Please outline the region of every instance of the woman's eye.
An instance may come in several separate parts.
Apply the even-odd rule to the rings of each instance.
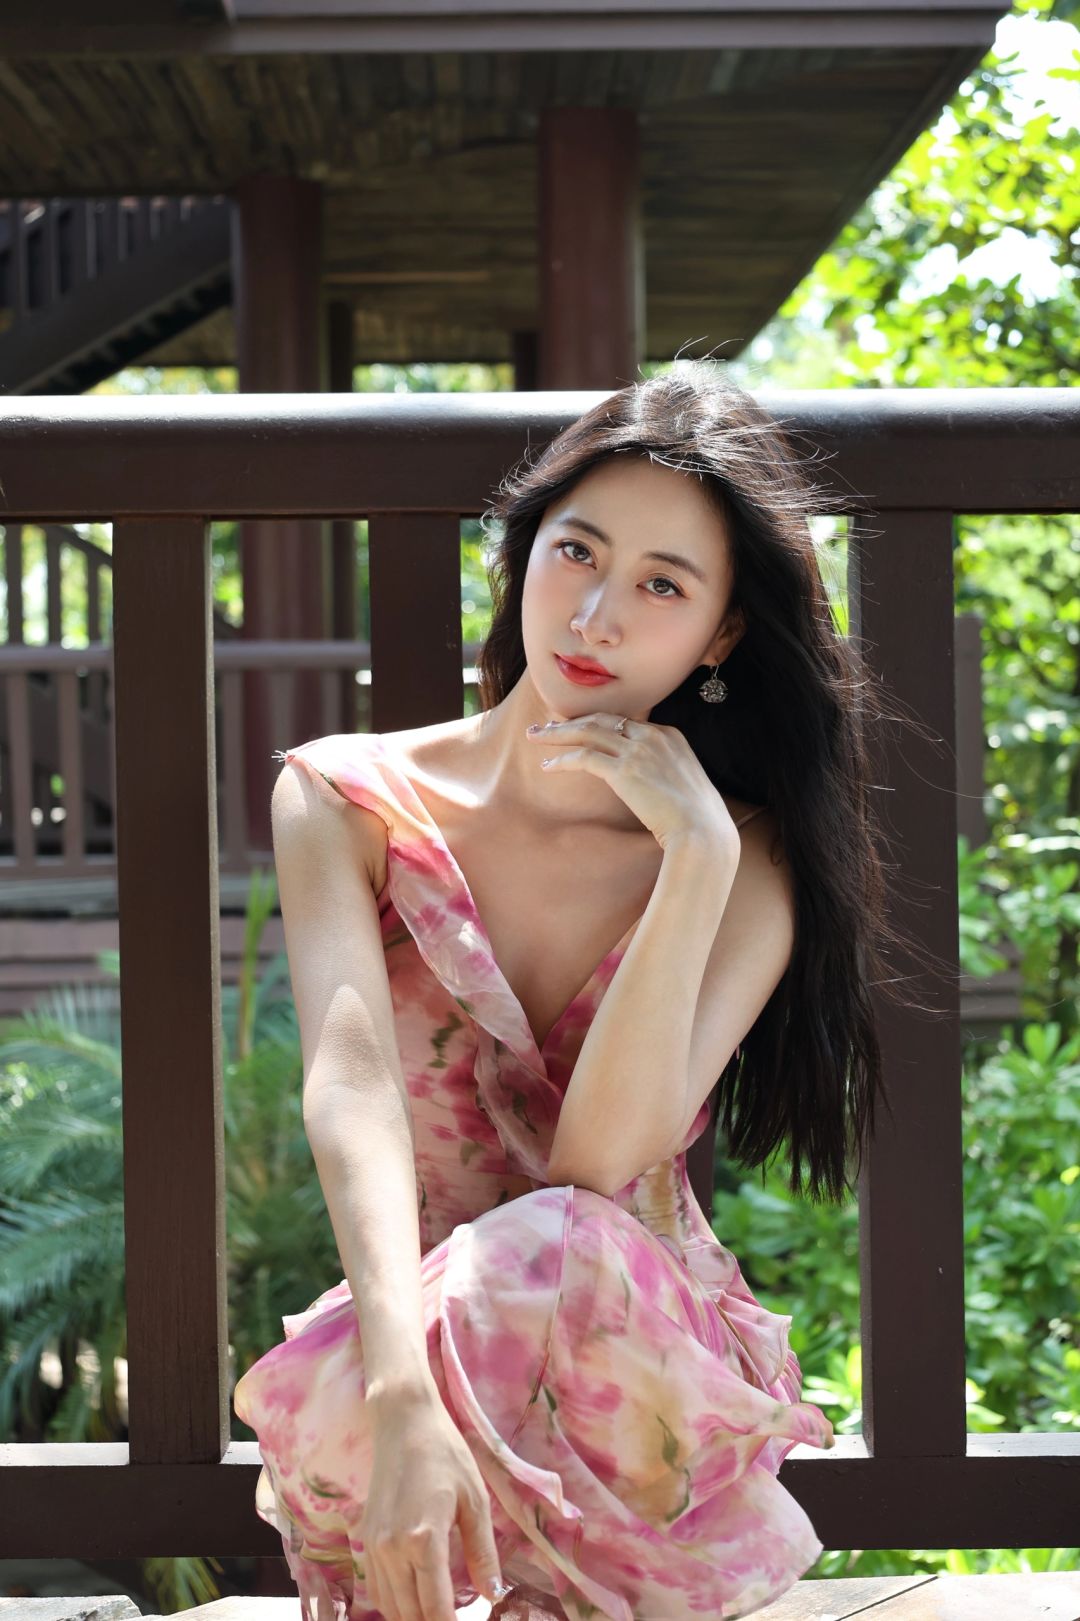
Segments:
[[[564,540],[557,543],[555,549],[558,551],[565,551],[567,548],[584,551],[588,556],[588,549],[580,543],[570,540]]]
[[[659,582],[671,587],[671,591],[649,593],[664,598],[674,594],[680,596],[685,595],[675,582],[664,576],[657,575],[652,577],[653,582]],[[565,552],[567,548],[585,552],[587,558],[590,554],[587,547],[581,543],[570,540],[563,540],[555,544],[555,550]]]

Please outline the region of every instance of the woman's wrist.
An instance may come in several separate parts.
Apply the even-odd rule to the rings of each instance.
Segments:
[[[376,1424],[383,1418],[406,1410],[425,1407],[436,1403],[441,1404],[441,1395],[429,1368],[426,1373],[418,1371],[410,1374],[399,1374],[373,1379],[366,1387],[365,1404]]]
[[[714,881],[721,887],[729,885],[738,866],[741,852],[741,842],[736,831],[734,839],[722,827],[689,829],[669,836],[663,846],[665,865],[669,863],[690,874]]]

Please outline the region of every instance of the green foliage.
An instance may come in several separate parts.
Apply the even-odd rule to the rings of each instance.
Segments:
[[[765,330],[784,357],[798,356],[804,329],[829,334],[828,386],[1059,386],[1073,383],[1078,367],[1080,196],[1076,131],[1056,128],[1049,110],[1029,115],[1018,106],[1019,65],[992,50],[956,93],[940,121],[923,133],[844,229]],[[1036,291],[1026,286],[1022,269],[1003,281],[974,256],[992,244],[1007,247],[1010,242],[1040,246],[1045,273]],[[1044,1],[1015,8],[1037,19],[1076,20]],[[1073,49],[1072,64],[1052,70],[1053,78],[1080,83],[1080,51]]]
[[[1024,107],[1018,63],[993,49],[963,83],[934,127],[923,133],[844,229],[732,371],[751,387],[766,361],[770,387],[1073,386],[1077,382],[1080,249],[1080,152],[1076,130],[1056,125],[1044,104]],[[1074,516],[976,516],[958,517],[954,551],[957,612],[977,612],[981,619],[987,835],[978,881],[988,901],[987,917],[962,916],[962,942],[970,952],[992,915],[996,934],[1020,948],[1025,1015],[1059,1019],[1067,1032],[1080,1023],[1080,586],[1080,531]],[[1046,0],[1023,0],[1013,8],[1027,30],[1041,31],[1052,21],[1060,62],[1050,79],[1080,85],[1080,7]],[[1011,245],[1041,250],[1045,274],[1030,286],[1026,274],[989,273],[985,253]]]
[[[53,991],[30,1013],[0,1021],[0,1312],[0,1437],[19,1440],[95,1441],[125,1439],[126,1425],[116,1386],[117,1360],[126,1356],[120,1046],[114,995],[83,987]],[[285,955],[278,955],[259,973],[258,943],[277,896],[273,877],[255,870],[248,893],[244,953],[237,984],[222,987],[223,1083],[230,1357],[233,1380],[282,1335],[281,1316],[300,1309],[342,1276],[340,1260],[303,1127],[299,1035]],[[216,1561],[186,1557],[143,1560],[142,1574],[165,1612],[217,1597]],[[42,1380],[42,1359],[59,1350],[63,1383],[58,1400]],[[255,1440],[252,1430],[234,1418],[235,1438]],[[101,955],[102,966],[117,975],[116,952]]]
[[[1080,1291],[1080,1034],[1064,1040],[1060,1024],[1048,1023],[1008,1029],[991,1043],[969,1043],[962,1082],[967,1424],[969,1432],[1080,1431],[1080,1329],[1075,1308]],[[804,1370],[803,1398],[822,1407],[838,1435],[858,1434],[862,1429],[857,1203],[815,1207],[790,1196],[779,1160],[755,1183],[721,1155],[717,1162],[713,1225],[718,1237],[737,1256],[746,1281],[764,1306],[793,1315],[789,1341]],[[1080,1548],[1062,1549],[825,1550],[806,1577],[869,1576],[918,1572],[978,1573],[1075,1569]]]

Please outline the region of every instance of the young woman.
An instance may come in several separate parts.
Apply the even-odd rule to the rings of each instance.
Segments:
[[[797,462],[776,422],[713,363],[693,362],[611,396],[505,481],[494,509],[493,622],[479,661],[481,709],[475,716],[395,734],[330,735],[289,750],[272,798],[275,856],[304,1063],[304,1120],[345,1272],[237,1382],[233,1405],[260,1438],[257,1513],[278,1528],[309,1621],[444,1621],[483,1593],[506,1613],[648,1621],[745,1616],[782,1594],[823,1551],[808,1516],[775,1476],[794,1445],[832,1446],[832,1425],[802,1390],[787,1317],[760,1306],[691,1193],[684,1163],[718,1080],[727,1153],[752,1167],[787,1145],[793,1189],[840,1199],[871,1122],[881,1072],[868,994],[889,929],[869,819],[863,724],[875,701],[855,648],[837,634],[806,517],[833,508]]]

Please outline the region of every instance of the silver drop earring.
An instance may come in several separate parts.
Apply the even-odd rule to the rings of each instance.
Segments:
[[[699,694],[704,701],[711,703],[723,702],[729,693],[726,683],[718,677],[719,663],[713,667],[712,672],[699,688]]]

